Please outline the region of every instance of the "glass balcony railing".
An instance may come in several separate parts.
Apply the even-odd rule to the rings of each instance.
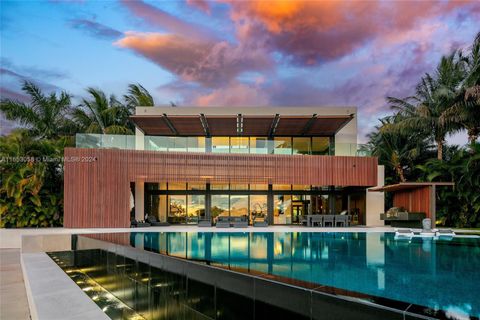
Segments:
[[[76,134],[76,148],[100,148],[113,149],[144,150],[170,152],[222,153],[265,154],[295,154],[318,155],[357,156],[370,156],[370,153],[361,145],[353,143],[340,143],[336,142],[330,146],[329,142],[321,144],[313,138],[310,145],[303,144],[299,146],[295,146],[295,139],[293,144],[278,143],[276,140],[268,140],[265,138],[252,138],[245,137],[246,141],[237,141],[236,137],[215,137],[211,138],[199,137],[176,137],[154,136],[117,135],[107,134]]]
[[[120,149],[136,149],[136,135],[124,135],[102,134],[76,134],[76,148],[97,148]]]

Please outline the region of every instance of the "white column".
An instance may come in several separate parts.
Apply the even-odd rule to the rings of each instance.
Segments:
[[[144,181],[135,181],[135,219],[138,221],[143,220],[145,219],[144,206]]]
[[[366,226],[383,226],[385,221],[380,220],[380,214],[384,212],[384,192],[369,192],[366,189]],[[383,165],[377,167],[378,176],[377,179],[377,186],[375,187],[380,187],[384,186],[384,173],[385,169]]]

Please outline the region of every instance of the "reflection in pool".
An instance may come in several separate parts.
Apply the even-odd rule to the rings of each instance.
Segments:
[[[450,239],[415,238],[410,240],[395,240],[393,233],[309,233],[303,232],[281,233],[160,233],[130,233],[130,245],[146,250],[190,260],[206,262],[210,264],[243,272],[270,274],[282,279],[291,279],[301,281],[312,287],[323,285],[391,299],[466,315],[480,317],[480,296],[477,291],[480,286],[480,238],[463,238],[457,237]]]

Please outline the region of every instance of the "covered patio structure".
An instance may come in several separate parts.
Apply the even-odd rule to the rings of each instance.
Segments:
[[[403,182],[396,184],[388,185],[381,187],[372,188],[367,191],[372,192],[393,192],[393,206],[405,208],[408,212],[425,213],[426,218],[430,218],[432,221],[432,227],[435,227],[436,221],[436,186],[454,186],[454,182]]]

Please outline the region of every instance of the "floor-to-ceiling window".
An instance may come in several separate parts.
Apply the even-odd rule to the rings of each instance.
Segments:
[[[247,137],[231,137],[230,140],[230,152],[233,153],[249,153],[249,138]]]
[[[290,136],[269,138],[265,137],[245,136],[216,136],[207,138],[203,137],[157,136],[144,136],[144,143],[145,150],[183,152],[202,152],[225,153],[239,153],[262,154],[272,153],[275,154],[290,154],[325,155],[333,155],[333,139],[330,137],[294,137]]]
[[[229,137],[213,137],[211,138],[212,144],[212,152],[215,153],[230,153],[230,141]]]
[[[267,210],[268,206],[267,205],[267,195],[252,195],[254,194],[250,195],[250,223],[253,223],[254,220],[263,220],[267,219]]]
[[[250,137],[250,153],[255,154],[267,154],[268,152],[268,141],[267,137]]]
[[[292,154],[292,141],[291,137],[275,137],[273,141],[274,145],[273,152],[275,154]]]
[[[229,216],[229,208],[230,210],[229,201],[229,195],[227,194],[214,194],[216,195],[211,195],[211,203],[210,212],[213,222],[216,222],[218,216]]]
[[[205,219],[205,195],[187,195],[187,223],[190,224],[194,224],[198,223],[198,220],[203,219]]]
[[[274,224],[292,224],[292,199],[291,195],[279,194],[274,195]]]
[[[248,204],[249,206],[248,199],[249,195],[230,195],[230,216],[235,217],[248,217]]]
[[[332,149],[330,145],[331,142],[329,137],[313,137],[312,140],[312,155],[327,155],[332,154]]]
[[[292,151],[293,149],[293,154],[311,154],[311,141],[310,137],[294,137],[293,140],[293,146]]]
[[[186,195],[169,195],[168,198],[169,202],[168,211],[168,222],[173,224],[184,223],[186,222]]]
[[[213,183],[208,185],[204,183],[168,182],[170,183],[146,183],[145,214],[156,216],[159,221],[175,224],[196,224],[201,219],[210,219],[215,224],[218,216],[237,217],[246,216],[251,225],[255,219],[266,219],[271,223],[280,225],[299,224],[306,221],[306,216],[310,214],[349,214],[352,218],[352,223],[364,224],[365,190],[361,188],[338,188],[303,185],[288,185],[276,184],[269,186],[265,184]],[[271,205],[267,201],[272,201]]]

